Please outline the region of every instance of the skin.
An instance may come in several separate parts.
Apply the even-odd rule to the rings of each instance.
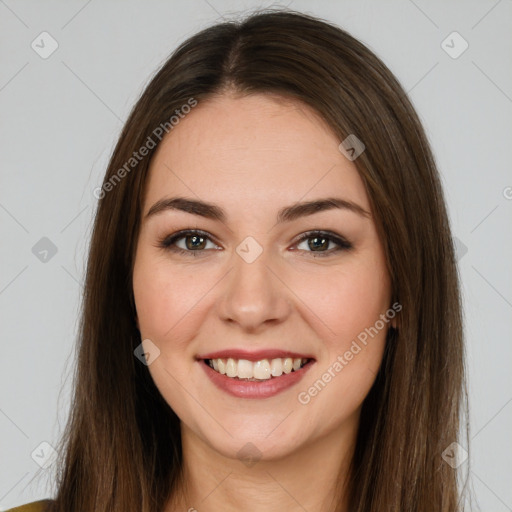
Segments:
[[[162,141],[152,161],[143,206],[143,219],[153,204],[166,197],[181,196],[216,203],[227,212],[225,223],[171,209],[146,218],[141,225],[134,266],[133,285],[139,329],[143,340],[149,339],[161,352],[148,368],[159,391],[181,420],[185,483],[175,501],[169,501],[165,510],[232,511],[246,510],[249,502],[252,512],[333,510],[334,485],[340,473],[342,483],[353,452],[362,402],[371,388],[382,359],[387,328],[395,322],[388,322],[308,404],[299,403],[298,394],[308,390],[350,347],[354,339],[390,308],[391,288],[382,245],[377,234],[365,188],[355,166],[338,149],[340,142],[327,125],[308,107],[295,100],[264,94],[244,96],[226,93],[198,104]],[[300,382],[276,396],[264,399],[234,398],[213,385],[196,359],[196,355],[228,348],[262,349],[276,348],[314,355],[315,363]],[[346,209],[332,209],[276,225],[277,210],[297,202],[336,196],[354,202],[371,214],[366,217]],[[159,247],[159,240],[182,229],[200,229],[212,235],[196,258],[191,252],[181,255]],[[297,242],[299,235],[313,229],[332,231],[347,239],[354,247],[322,257],[306,241]],[[254,238],[264,251],[253,263],[247,263],[235,250],[248,235]],[[236,453],[250,441],[259,451],[259,460],[249,468]],[[337,247],[333,240],[323,251]],[[187,248],[183,237],[177,246]]]

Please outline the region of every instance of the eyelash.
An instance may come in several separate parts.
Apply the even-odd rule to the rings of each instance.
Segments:
[[[339,247],[325,251],[305,251],[313,254],[316,257],[328,257],[340,251],[346,251],[353,248],[352,244],[340,236],[328,231],[323,231],[315,230],[304,233],[294,245],[297,245],[306,240],[318,237],[333,241]],[[174,244],[181,239],[191,235],[198,235],[213,242],[208,233],[200,230],[182,230],[159,240],[158,245],[160,248],[180,254],[196,257],[207,249],[188,250],[177,247]]]

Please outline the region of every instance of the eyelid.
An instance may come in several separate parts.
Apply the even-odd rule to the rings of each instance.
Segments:
[[[305,232],[299,235],[296,240],[295,244],[309,238],[313,238],[315,236],[324,236],[332,240],[341,245],[351,245],[351,243],[343,236],[328,230],[314,229]]]
[[[302,233],[295,242],[294,247],[305,240],[316,237],[324,237],[335,243],[339,247],[325,251],[305,251],[305,253],[309,253],[315,257],[327,257],[341,251],[350,251],[354,246],[343,236],[328,230],[315,229]]]
[[[200,229],[192,229],[188,229],[180,230],[164,237],[158,240],[158,246],[164,249],[171,250],[172,245],[176,243],[179,240],[188,236],[195,235],[199,235],[202,237],[207,239],[213,243],[218,246],[220,245],[216,240],[214,236],[207,232]],[[206,251],[205,249],[196,251],[186,250],[182,249],[178,247],[175,247],[176,252],[198,253]]]

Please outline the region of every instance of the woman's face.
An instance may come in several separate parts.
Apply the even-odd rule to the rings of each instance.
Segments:
[[[281,457],[329,436],[342,436],[356,431],[361,405],[372,385],[381,362],[389,320],[391,289],[384,255],[371,214],[366,190],[354,164],[339,149],[340,141],[311,109],[295,101],[267,95],[239,97],[224,95],[198,104],[162,141],[151,163],[134,266],[133,284],[138,324],[145,349],[150,355],[148,368],[161,394],[180,419],[183,434],[228,457],[240,458],[249,445],[263,460]],[[330,198],[339,201],[337,207],[307,207],[301,205]],[[193,231],[174,238],[170,236],[184,230]]]

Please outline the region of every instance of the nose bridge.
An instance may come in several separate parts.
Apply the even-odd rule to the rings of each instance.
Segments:
[[[286,289],[275,276],[272,268],[271,251],[265,248],[253,237],[246,237],[237,247],[232,256],[232,263],[233,267],[226,282],[219,312],[224,320],[236,322],[240,327],[253,330],[265,323],[282,321],[289,312],[289,301],[287,300]]]

